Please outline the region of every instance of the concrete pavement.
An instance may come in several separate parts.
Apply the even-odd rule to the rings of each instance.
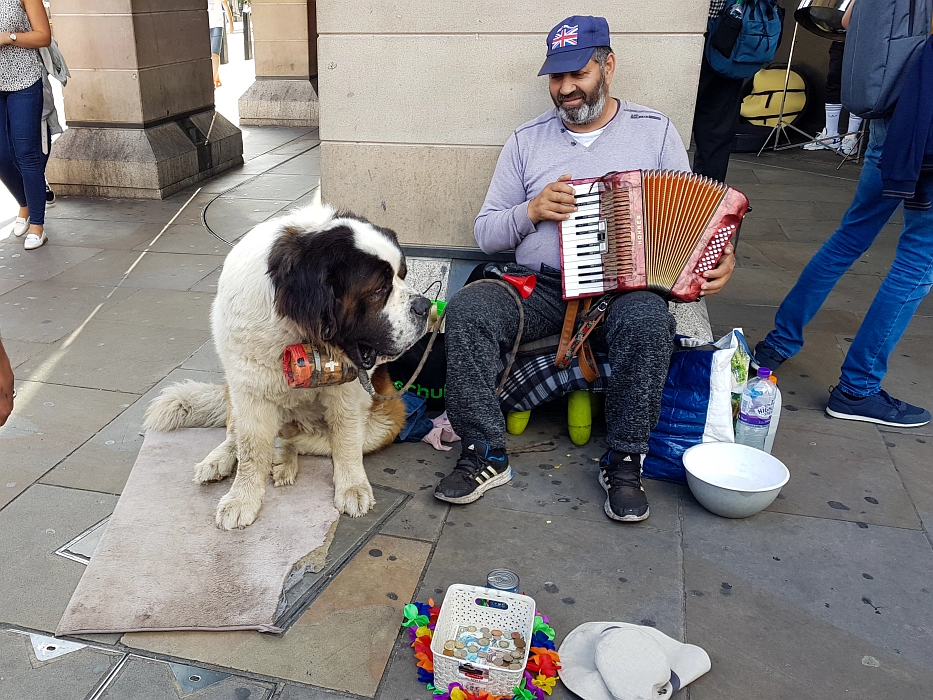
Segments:
[[[141,444],[141,417],[146,404],[164,385],[184,378],[223,381],[210,341],[208,313],[224,254],[252,225],[316,196],[320,170],[314,129],[250,128],[243,167],[161,202],[64,198],[48,213],[49,244],[34,252],[23,251],[19,239],[0,239],[0,331],[14,365],[18,394],[15,413],[0,433],[0,695],[16,700],[208,698],[319,700],[323,698],[428,698],[418,682],[407,638],[396,635],[404,603],[441,597],[449,584],[483,582],[487,571],[502,566],[515,570],[561,637],[586,620],[617,620],[655,626],[671,636],[703,646],[712,656],[713,670],[681,694],[696,700],[926,697],[933,682],[933,427],[903,432],[826,418],[821,412],[850,340],[892,260],[900,226],[893,222],[842,281],[807,331],[807,346],[778,373],[785,404],[775,452],[791,469],[792,479],[768,511],[745,521],[722,520],[700,508],[685,487],[649,481],[652,516],[644,524],[621,526],[605,518],[593,460],[603,452],[599,425],[588,445],[576,448],[567,438],[565,407],[559,403],[535,411],[525,435],[509,438],[515,479],[471,506],[450,508],[430,495],[457,457],[422,444],[395,445],[365,461],[371,481],[400,505],[392,517],[341,521],[331,558],[357,553],[325,573],[330,582],[288,632],[278,639],[253,633],[154,633],[49,639],[85,567],[80,560],[55,553],[105,519],[112,511]],[[832,155],[735,155],[729,179],[753,200],[738,251],[739,268],[725,291],[708,304],[715,335],[741,325],[753,343],[771,328],[774,311],[810,256],[834,229],[853,194],[858,166],[836,170]],[[930,407],[933,366],[926,344],[933,335],[933,301],[922,305],[893,357],[885,386],[894,396]],[[433,274],[449,275],[449,260],[418,263]],[[550,452],[518,452],[541,439],[557,443]],[[95,533],[71,547],[92,556]],[[560,685],[553,697],[571,697]]]

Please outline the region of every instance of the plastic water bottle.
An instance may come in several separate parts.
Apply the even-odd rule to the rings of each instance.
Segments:
[[[743,16],[743,11],[742,0],[740,0],[729,8],[729,15],[736,19],[741,19]]]
[[[749,380],[743,393],[735,434],[735,442],[759,449],[764,450],[766,440],[769,430],[777,389],[775,383],[770,380],[770,370],[766,368],[759,368],[756,377]]]

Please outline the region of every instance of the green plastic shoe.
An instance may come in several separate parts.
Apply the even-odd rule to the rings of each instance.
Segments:
[[[592,405],[590,391],[579,390],[568,393],[568,427],[571,440],[575,445],[581,446],[586,444],[590,439],[592,426]]]
[[[507,433],[514,435],[521,435],[525,430],[529,422],[531,411],[512,412],[509,412],[506,417],[507,429]]]

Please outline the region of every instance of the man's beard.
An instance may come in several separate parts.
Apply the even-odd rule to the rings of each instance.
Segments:
[[[595,121],[602,113],[606,103],[607,95],[604,72],[601,68],[599,82],[591,93],[585,93],[579,89],[570,95],[564,96],[559,95],[554,101],[561,119],[567,124],[580,125],[586,125]],[[583,102],[579,107],[567,108],[562,105],[563,101],[583,96]]]

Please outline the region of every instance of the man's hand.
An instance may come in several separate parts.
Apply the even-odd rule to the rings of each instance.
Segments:
[[[528,203],[528,216],[532,223],[536,225],[543,220],[563,221],[569,219],[570,214],[576,210],[573,187],[565,183],[573,178],[569,174],[564,174],[559,177],[557,181],[547,185],[541,193]]]
[[[10,362],[1,342],[0,343],[0,426],[4,425],[11,412],[13,407],[13,389],[14,379],[11,367]]]
[[[735,266],[734,246],[730,242],[725,249],[723,255],[715,268],[704,273],[703,274],[707,281],[703,283],[701,287],[700,296],[705,296],[718,293],[725,285],[731,276]]]

